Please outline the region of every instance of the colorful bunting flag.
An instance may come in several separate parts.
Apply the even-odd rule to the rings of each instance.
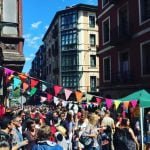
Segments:
[[[53,97],[54,96],[48,93],[47,94],[47,101],[50,102],[51,102],[51,101]]]
[[[129,102],[130,101],[125,101],[124,103],[123,101],[123,106],[124,110],[128,110]]]
[[[102,99],[98,97],[96,97],[96,101],[99,105],[101,103]]]
[[[134,108],[135,108],[137,104],[137,100],[132,100],[131,103]]]
[[[42,83],[42,91],[45,92],[47,88],[47,86],[46,85]]]
[[[13,82],[14,80],[14,89],[18,87],[20,87],[21,83],[21,80],[15,77],[14,76]]]
[[[42,103],[46,101],[47,99],[47,97],[40,96],[40,102]]]
[[[68,100],[68,99],[72,93],[72,91],[67,89],[64,89],[66,100]]]
[[[24,82],[26,81],[27,77],[26,75],[20,74],[18,75],[21,81]]]
[[[24,92],[29,88],[29,84],[25,82],[23,84],[23,92]]]
[[[110,109],[112,105],[112,99],[110,99],[106,98],[105,101],[106,99],[106,104],[108,109]]]
[[[54,96],[54,102],[56,105],[56,107],[59,103],[60,102],[58,98]]]
[[[4,73],[9,76],[13,74],[15,71],[8,69],[9,68],[4,68]]]
[[[57,85],[54,85],[54,89],[55,95],[56,96],[59,94],[62,89],[62,87]]]
[[[83,93],[79,91],[75,91],[75,95],[78,102],[81,102],[82,100]]]
[[[117,110],[121,102],[122,101],[116,100],[114,100],[114,102],[116,109]]]
[[[94,95],[88,94],[86,94],[87,102],[90,102],[92,100],[93,96]]]
[[[37,89],[38,88],[32,88],[30,92],[30,96],[32,96],[36,93]]]
[[[33,88],[40,82],[38,80],[32,79],[31,80],[31,84],[30,82],[31,88]]]

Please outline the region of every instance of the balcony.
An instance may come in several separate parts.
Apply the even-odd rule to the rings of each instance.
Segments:
[[[114,84],[127,84],[135,82],[134,81],[134,75],[129,71],[124,71],[126,72],[121,72],[113,73],[111,76],[111,82]]]
[[[121,0],[109,0],[109,3],[112,4],[116,4]]]
[[[111,45],[116,46],[120,46],[125,42],[130,41],[132,37],[132,32],[128,29],[130,28],[126,27],[121,26],[123,27],[119,27],[112,29],[110,35],[111,33],[111,40],[110,41]]]

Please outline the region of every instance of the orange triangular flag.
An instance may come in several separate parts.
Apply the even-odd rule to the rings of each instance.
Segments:
[[[129,102],[130,101],[127,101],[123,102],[123,104],[124,110],[128,110]]]
[[[79,102],[83,101],[82,100],[83,93],[78,91],[75,92],[75,93],[77,101]]]
[[[31,84],[30,82],[31,88],[33,88],[40,82],[37,80],[31,79]]]
[[[26,75],[20,74],[18,75],[21,81],[24,82],[26,81],[27,77]]]
[[[23,91],[26,91],[28,89],[29,85],[29,84],[24,82],[23,85]]]

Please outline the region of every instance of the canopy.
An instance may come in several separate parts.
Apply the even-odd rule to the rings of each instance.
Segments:
[[[150,107],[150,95],[146,90],[142,89],[142,90],[137,91],[125,97],[119,99],[119,100],[124,101],[139,100],[141,108],[142,107]]]

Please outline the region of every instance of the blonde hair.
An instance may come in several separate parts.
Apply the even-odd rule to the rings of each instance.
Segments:
[[[41,126],[37,133],[37,136],[39,141],[48,140],[51,134],[50,129],[50,127],[46,125],[42,125],[44,126]]]
[[[98,115],[97,115],[94,113],[90,113],[88,116],[88,120],[90,124],[95,125],[96,125],[99,119]]]

